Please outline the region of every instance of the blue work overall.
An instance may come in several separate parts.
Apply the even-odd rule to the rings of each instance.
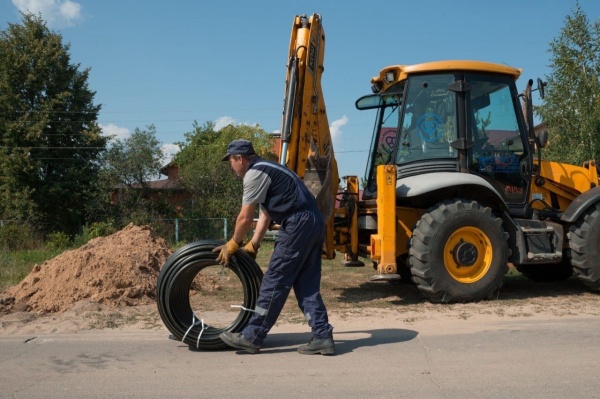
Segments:
[[[264,339],[278,318],[292,288],[296,296],[299,307],[305,316],[315,338],[324,339],[332,336],[333,327],[329,323],[326,309],[320,294],[322,245],[325,238],[325,224],[321,213],[318,209],[314,198],[302,181],[281,165],[261,160],[251,163],[250,167],[261,168],[272,177],[273,190],[270,197],[276,197],[279,192],[292,190],[293,195],[286,195],[293,203],[283,213],[280,200],[277,206],[268,198],[262,205],[275,223],[281,224],[275,243],[274,251],[267,270],[264,275],[260,289],[255,311],[248,324],[242,331],[243,336],[255,345],[262,345]]]

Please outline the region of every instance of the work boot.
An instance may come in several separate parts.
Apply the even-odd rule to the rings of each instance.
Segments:
[[[259,345],[254,344],[248,340],[240,333],[232,333],[227,331],[220,334],[219,337],[228,345],[235,348],[245,350],[250,353],[254,354],[258,353],[260,349]]]
[[[333,338],[331,337],[324,339],[317,339],[313,337],[307,344],[299,347],[298,352],[302,354],[311,354],[334,355],[335,353],[335,344]]]

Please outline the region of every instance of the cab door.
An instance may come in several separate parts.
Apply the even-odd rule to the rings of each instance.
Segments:
[[[470,171],[483,177],[495,187],[508,205],[522,205],[527,201],[530,177],[531,159],[524,133],[524,124],[521,111],[518,105],[516,87],[511,76],[476,74],[465,74],[465,80],[470,87],[467,96],[467,131],[473,144],[469,152],[468,158]],[[518,206],[513,209],[526,209],[526,207]]]

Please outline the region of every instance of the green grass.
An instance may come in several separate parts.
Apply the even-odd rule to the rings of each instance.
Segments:
[[[41,264],[46,261],[58,255],[62,251],[46,249],[40,249],[36,250],[6,251],[0,251],[0,290],[3,290],[18,283],[31,272],[32,268],[37,264]]]
[[[376,273],[368,259],[361,259],[365,263],[365,267],[344,267],[341,263],[343,256],[339,255],[335,260],[323,260],[322,269],[321,292],[328,309],[352,313],[366,308],[385,309],[396,309],[400,312],[405,312],[424,307],[443,310],[455,306],[467,306],[465,305],[440,305],[428,303],[414,284],[392,284],[385,282],[372,282],[368,279]],[[525,303],[539,302],[547,306],[547,302],[554,298],[592,298],[600,301],[598,294],[590,293],[574,276],[565,282],[549,283],[536,283],[529,280],[512,268],[504,278],[504,286],[492,302],[477,305],[492,312],[502,312],[490,305],[511,305]],[[36,264],[41,264],[60,254],[62,250],[39,249],[7,252],[9,251],[0,251],[0,292],[19,283],[23,278],[27,276]],[[273,251],[273,242],[264,241],[258,253],[257,262],[262,269],[266,270]],[[285,313],[290,317],[296,317],[298,313],[296,302],[292,292],[285,306]],[[119,320],[107,320],[103,324],[118,324]]]
[[[322,261],[321,293],[329,310],[344,310],[350,311],[366,308],[388,308],[400,305],[413,305],[426,302],[414,284],[392,284],[385,282],[372,282],[368,279],[377,273],[372,266],[372,262],[366,259],[360,259],[365,263],[365,267],[346,267],[342,265],[343,256],[339,254],[335,259]],[[257,255],[257,262],[262,269],[266,269],[273,251],[273,243],[264,241]],[[285,309],[293,313],[298,311],[293,291],[289,294],[291,299],[286,302]]]

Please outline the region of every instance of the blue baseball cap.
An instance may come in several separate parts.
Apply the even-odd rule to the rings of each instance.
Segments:
[[[248,140],[243,139],[234,140],[229,143],[227,151],[225,155],[222,159],[223,162],[229,159],[230,155],[254,155],[256,154],[253,147],[252,143]]]

